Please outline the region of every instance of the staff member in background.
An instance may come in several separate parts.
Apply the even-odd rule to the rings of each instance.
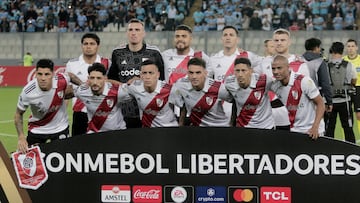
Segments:
[[[112,82],[131,83],[131,80],[138,78],[140,75],[140,68],[142,62],[149,59],[154,61],[159,69],[160,73],[160,79],[164,81],[164,63],[158,47],[149,45],[143,42],[145,35],[144,23],[137,19],[132,19],[128,22],[127,33],[128,43],[119,47],[115,48],[112,53],[112,63],[108,72],[108,79],[112,80]],[[122,109],[127,128],[139,128],[142,126],[140,118],[139,111],[136,101],[134,100],[122,104]]]
[[[33,62],[33,58],[30,52],[28,52],[24,55],[23,62],[23,66],[32,66]]]
[[[54,70],[54,63],[48,59],[40,59],[36,65],[36,69],[35,78],[25,86],[20,94],[14,119],[18,137],[18,150],[26,153],[28,146],[38,143],[45,143],[48,139],[53,140],[67,138],[69,135],[69,126],[66,105],[64,101],[68,94],[66,90],[70,82],[70,81],[77,85],[82,84],[81,80],[71,73],[65,74],[59,73],[55,75]],[[28,136],[25,137],[23,126],[23,115],[28,107],[31,111],[31,115],[28,122]]]

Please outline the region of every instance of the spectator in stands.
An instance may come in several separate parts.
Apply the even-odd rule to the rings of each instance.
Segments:
[[[323,30],[324,28],[325,21],[319,14],[315,14],[315,16],[313,20],[313,24],[314,30]]]
[[[266,31],[270,31],[272,28],[272,23],[268,16],[268,14],[264,14],[264,16],[262,20],[262,30]]]
[[[356,28],[356,26],[354,16],[352,12],[352,11],[349,10],[346,14],[344,20],[344,28],[347,30],[355,30]]]
[[[198,10],[193,13],[193,18],[196,24],[197,23],[202,23],[202,22],[204,19],[204,13],[201,11]]]
[[[185,17],[183,13],[179,11],[178,10],[175,16],[175,27],[176,27],[181,24],[182,24],[184,19],[185,19]]]
[[[43,11],[39,12],[39,14],[36,20],[36,32],[44,32],[45,30],[46,19],[43,15],[43,12],[41,12]]]
[[[332,21],[334,30],[342,30],[343,28],[343,18],[341,17],[339,12],[336,13],[336,17],[334,17]]]
[[[260,17],[259,17],[257,12],[254,12],[252,18],[251,16],[249,26],[251,30],[261,30],[262,28],[262,21]]]
[[[81,29],[83,29],[85,24],[85,22],[89,21],[88,20],[87,17],[84,13],[84,11],[82,11],[81,10],[80,15],[77,16],[77,23]]]
[[[306,30],[309,31],[313,31],[314,29],[314,27],[312,15],[309,15],[305,20]]]
[[[302,5],[300,5],[298,9],[296,11],[297,17],[296,19],[298,23],[298,25],[300,29],[301,30],[305,30],[305,21],[306,17],[305,15],[305,11]]]
[[[331,5],[329,1],[325,0],[321,0],[320,3],[320,9],[319,13],[321,17],[323,17],[324,20],[327,20],[328,14],[328,9],[330,5]]]
[[[46,26],[45,30],[49,31],[52,30],[52,29],[56,23],[56,17],[54,13],[54,10],[50,7],[47,14],[46,19]]]
[[[98,11],[97,16],[97,18],[101,27],[107,27],[109,19],[109,14],[106,8],[104,8],[106,7],[102,5]]]
[[[61,27],[67,27],[68,19],[68,13],[66,9],[62,6],[60,9],[60,11],[58,13],[58,18],[59,22],[58,26]]]
[[[69,32],[73,32],[77,23],[77,16],[75,12],[74,13],[74,9],[70,9],[68,17],[68,28]]]
[[[31,15],[30,17],[27,21],[26,24],[26,32],[35,32],[36,30],[36,22],[32,17]]]
[[[114,22],[117,26],[117,31],[120,31],[120,27],[125,27],[125,21],[127,13],[126,9],[124,5],[124,3],[120,3],[117,10],[114,11]]]

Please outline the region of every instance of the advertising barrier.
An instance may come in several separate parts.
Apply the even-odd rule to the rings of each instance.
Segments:
[[[0,87],[8,87],[6,86],[13,87],[22,87],[26,85],[30,80],[34,78],[35,74],[35,66],[23,67],[25,66],[0,66]],[[55,72],[61,72],[65,71],[65,67],[61,66],[54,66]]]
[[[41,151],[45,154],[44,159],[49,179],[37,190],[28,190],[33,202],[97,202],[207,202],[291,203],[318,202],[356,203],[360,202],[360,150],[359,146],[344,142],[322,137],[317,140],[312,140],[306,135],[281,131],[234,128],[199,128],[186,127],[182,128],[173,128],[131,129],[79,136],[40,145]]]

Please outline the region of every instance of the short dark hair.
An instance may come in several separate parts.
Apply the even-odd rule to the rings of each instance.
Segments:
[[[248,66],[250,69],[251,67],[251,63],[249,59],[244,57],[238,57],[240,58],[236,58],[234,62],[234,64],[235,66],[239,64],[244,64]]]
[[[88,68],[88,74],[89,74],[94,71],[96,71],[101,72],[105,77],[106,73],[106,69],[104,65],[100,63],[96,62],[97,63],[94,63],[90,66]]]
[[[221,30],[224,31],[226,29],[232,29],[236,32],[237,36],[239,32],[238,31],[234,26],[228,25],[227,26],[223,26],[225,27]]]
[[[36,66],[36,70],[38,70],[38,68],[49,68],[51,71],[52,73],[54,69],[54,64],[52,60],[48,59],[41,59],[37,62]]]
[[[348,39],[346,43],[353,42],[354,42],[357,47],[357,41],[354,39]]]
[[[329,50],[330,54],[343,54],[344,48],[344,44],[341,42],[336,42],[332,43],[332,44]]]
[[[156,62],[150,59],[148,59],[146,60],[141,63],[141,68],[142,66],[151,65],[155,65],[158,70],[159,70],[157,64],[155,63]]]
[[[175,28],[175,31],[180,30],[189,31],[187,32],[192,33],[192,29],[187,25],[183,24],[179,25]]]
[[[99,44],[100,46],[100,39],[98,35],[94,33],[87,33],[83,35],[81,39],[81,42],[82,44],[85,38],[90,38],[95,40],[98,46]]]
[[[309,38],[311,39],[307,39],[305,42],[305,50],[307,51],[311,51],[315,49],[316,47],[320,47],[321,45],[321,40],[317,38]]]
[[[206,62],[201,58],[195,57],[191,59],[190,59],[187,65],[188,68],[190,65],[197,65],[203,67],[205,70],[206,68]]]
[[[136,18],[133,18],[129,20],[128,23],[128,24],[133,23],[140,23],[143,27],[144,25],[144,23],[140,20]]]

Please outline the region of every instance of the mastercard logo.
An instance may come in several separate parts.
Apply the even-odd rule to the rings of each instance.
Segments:
[[[253,192],[249,189],[236,189],[233,194],[233,198],[238,202],[251,202],[249,201],[253,200],[254,196]]]
[[[228,189],[228,197],[230,203],[234,202],[235,203],[258,203],[258,188],[254,186],[255,187],[249,186],[230,186]]]

